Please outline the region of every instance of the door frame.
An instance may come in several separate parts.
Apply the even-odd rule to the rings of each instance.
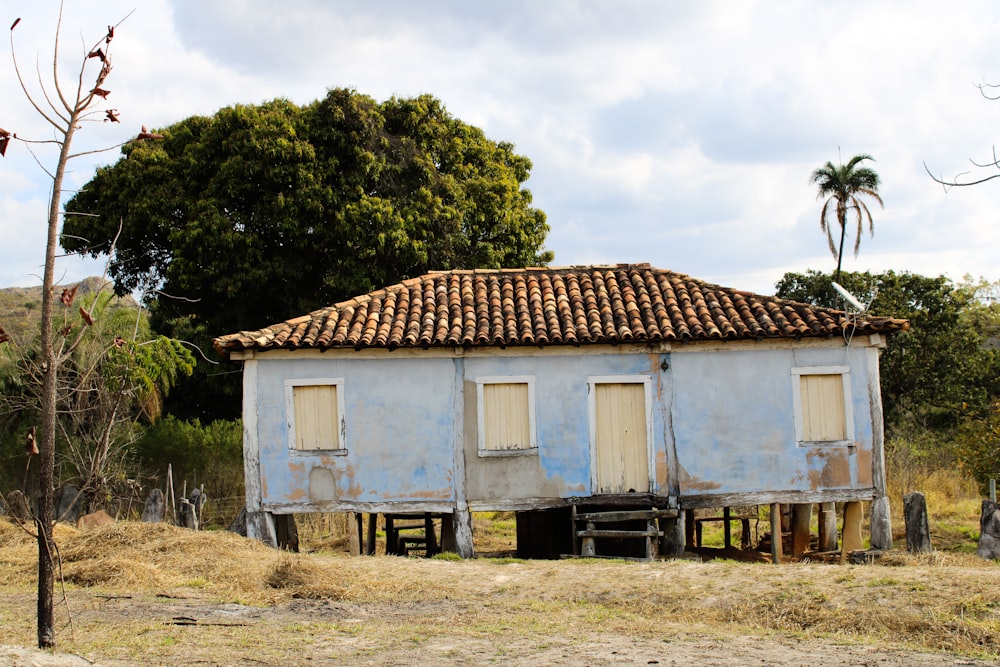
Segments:
[[[653,424],[652,375],[618,375],[588,376],[587,381],[590,452],[591,482],[591,494],[596,496],[598,487],[596,403],[596,384],[643,384],[645,405],[644,413],[646,425],[646,435],[647,485],[645,489],[637,490],[636,493],[651,493],[655,488],[656,481],[655,474],[655,452],[653,434]]]

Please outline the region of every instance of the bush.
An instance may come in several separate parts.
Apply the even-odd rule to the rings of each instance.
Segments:
[[[161,487],[166,478],[167,466],[171,466],[175,489],[180,492],[183,481],[187,481],[190,488],[203,485],[209,498],[240,497],[244,495],[242,448],[242,425],[240,420],[216,420],[203,425],[199,420],[184,421],[168,415],[151,426],[137,443],[136,453],[145,474]]]

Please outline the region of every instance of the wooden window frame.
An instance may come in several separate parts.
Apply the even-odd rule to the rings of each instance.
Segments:
[[[475,378],[476,386],[477,414],[477,448],[479,457],[496,457],[537,456],[538,452],[536,421],[535,376],[531,375],[512,375],[510,376],[483,376]],[[495,384],[526,384],[528,397],[528,424],[529,446],[520,448],[500,450],[486,448],[486,424],[484,386]]]
[[[290,453],[294,455],[304,455],[345,456],[348,452],[344,392],[345,394],[345,378],[304,378],[302,379],[286,379],[284,382],[287,443]],[[338,442],[339,447],[335,449],[301,449],[297,447],[297,436],[296,432],[294,391],[296,387],[319,387],[322,386],[336,386],[337,419],[339,434]]]
[[[852,398],[851,393],[850,370],[848,366],[804,366],[791,368],[795,429],[795,436],[799,446],[849,446],[854,444],[853,436],[855,429]],[[841,440],[805,440],[805,428],[801,389],[801,377],[814,375],[840,375],[843,389],[845,438]]]

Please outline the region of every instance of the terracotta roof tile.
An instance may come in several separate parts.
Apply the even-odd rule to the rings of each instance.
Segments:
[[[450,271],[430,273],[257,331],[235,333],[214,339],[217,351],[350,347],[367,348],[608,344],[639,342],[821,337],[840,335],[852,326],[843,311],[817,307],[722,287],[644,264],[613,266]],[[853,323],[855,334],[892,333],[908,328],[907,320],[867,316]]]

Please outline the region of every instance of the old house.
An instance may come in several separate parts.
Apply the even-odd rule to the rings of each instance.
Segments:
[[[524,556],[593,551],[596,542],[643,536],[647,544],[676,553],[693,540],[693,510],[742,506],[783,504],[810,508],[815,504],[871,502],[872,545],[888,547],[891,541],[885,486],[878,360],[887,336],[908,326],[904,320],[854,315],[713,285],[670,271],[637,265],[436,272],[425,275],[256,331],[226,335],[215,340],[217,351],[243,363],[246,485],[251,534],[273,543],[276,515],[321,511],[441,516],[459,554],[473,555],[471,511],[518,511],[518,549]]]

